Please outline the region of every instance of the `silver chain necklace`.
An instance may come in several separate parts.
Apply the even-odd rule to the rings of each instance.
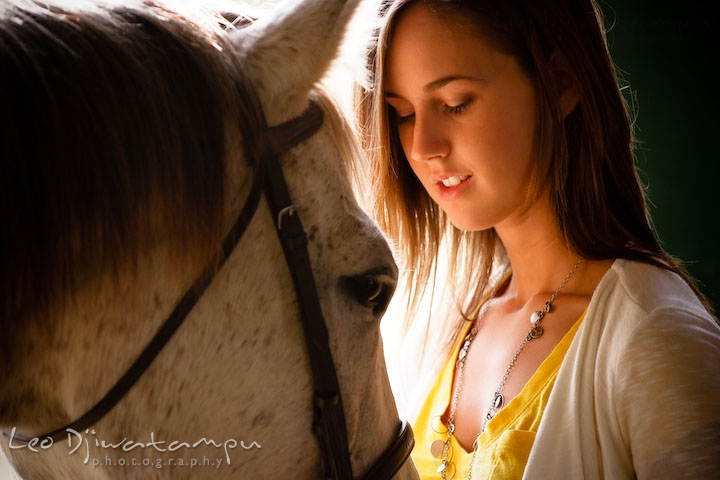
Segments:
[[[510,373],[523,349],[529,341],[539,338],[543,335],[543,328],[539,326],[539,322],[550,312],[553,303],[560,292],[573,276],[582,262],[582,258],[574,266],[547,302],[542,310],[535,311],[530,317],[530,322],[532,326],[515,352],[494,394],[480,431],[473,442],[473,453],[468,474],[466,480],[472,480],[472,465],[474,464],[478,448],[478,439],[485,430],[488,423],[505,404],[505,400],[502,394],[502,389],[509,377]],[[502,281],[492,292],[483,306],[473,327],[467,335],[459,352],[456,367],[458,371],[456,386],[453,397],[447,432],[445,440],[437,440],[431,444],[431,453],[436,458],[441,458],[441,463],[437,469],[443,480],[447,479],[450,462],[450,441],[455,429],[455,415],[458,401],[462,388],[464,365],[469,348],[478,331],[478,327],[485,317],[491,303]]]

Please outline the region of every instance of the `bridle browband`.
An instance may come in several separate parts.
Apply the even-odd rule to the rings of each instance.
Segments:
[[[322,312],[307,249],[307,238],[296,208],[292,203],[279,160],[288,151],[317,132],[323,123],[323,111],[316,103],[312,102],[302,115],[274,127],[268,127],[264,120],[250,193],[239,215],[221,244],[221,249],[183,296],[169,316],[133,364],[100,401],[76,421],[39,437],[57,440],[69,430],[82,431],[96,423],[115,406],[140,378],[180,326],[231,254],[250,223],[257,209],[261,195],[264,191],[295,287],[314,381],[314,414],[313,431],[318,438],[323,458],[326,478],[336,480],[353,480],[343,405],[333,359],[329,345],[328,333]],[[414,445],[412,431],[407,421],[402,421],[394,441],[364,476],[362,480],[389,479],[397,472],[407,459]],[[28,443],[33,439],[13,433],[13,440],[19,443]]]

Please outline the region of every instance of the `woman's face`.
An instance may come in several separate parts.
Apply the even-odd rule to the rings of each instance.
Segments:
[[[429,194],[447,214],[456,227],[466,230],[482,230],[516,220],[523,214],[533,165],[536,116],[535,88],[514,57],[503,53],[482,38],[479,30],[447,17],[437,17],[423,4],[409,6],[397,21],[386,58],[385,95],[387,102],[397,115],[397,131],[410,166]]]

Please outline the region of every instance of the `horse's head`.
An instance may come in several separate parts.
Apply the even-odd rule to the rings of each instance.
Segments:
[[[246,201],[264,142],[263,124],[273,126],[299,116],[313,99],[325,110],[323,127],[280,158],[291,196],[308,235],[308,251],[341,388],[353,470],[358,477],[381,455],[396,433],[398,420],[384,365],[378,323],[394,287],[397,272],[384,239],[358,207],[351,192],[347,164],[358,148],[333,103],[315,87],[333,59],[356,2],[312,0],[281,8],[277,13],[238,30],[205,15],[144,3],[42,5],[31,2],[0,7],[0,116],[3,154],[2,213],[7,227],[0,241],[1,328],[0,348],[0,428],[33,437],[71,423],[94,406],[129,368],[201,273],[214,263],[224,237]],[[85,434],[36,452],[2,438],[3,447],[21,473],[33,478],[51,470],[75,478],[137,477],[318,478],[322,470],[319,446],[312,432],[313,386],[296,296],[266,200],[262,199],[246,231],[176,333],[129,392]],[[222,459],[221,468],[182,469],[167,462],[201,458]],[[162,462],[162,468],[127,468],[128,457]],[[145,444],[128,452],[122,447],[102,446],[125,439]],[[79,442],[88,449],[68,454]],[[210,439],[224,448],[195,442]],[[94,459],[111,461],[92,469]],[[173,440],[181,446],[170,452],[167,447]],[[226,456],[230,439],[238,443]]]

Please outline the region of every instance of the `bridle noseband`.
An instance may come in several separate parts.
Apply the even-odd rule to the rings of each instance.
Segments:
[[[353,480],[347,437],[346,424],[339,385],[329,344],[328,332],[322,312],[307,249],[307,237],[296,209],[292,203],[279,160],[281,156],[319,130],[323,122],[323,110],[313,102],[302,115],[277,126],[264,128],[251,189],[245,204],[222,244],[220,251],[180,300],[172,312],[136,360],[102,399],[84,415],[70,424],[41,436],[57,440],[69,430],[82,431],[96,423],[118,403],[142,375],[180,326],[232,252],[250,223],[258,206],[260,197],[264,191],[293,281],[297,296],[314,382],[314,414],[313,431],[318,438],[323,456],[326,479]],[[361,480],[389,479],[397,472],[407,459],[414,445],[412,431],[407,421],[402,421],[394,441]],[[12,439],[19,443],[28,443],[33,439],[15,434]]]

